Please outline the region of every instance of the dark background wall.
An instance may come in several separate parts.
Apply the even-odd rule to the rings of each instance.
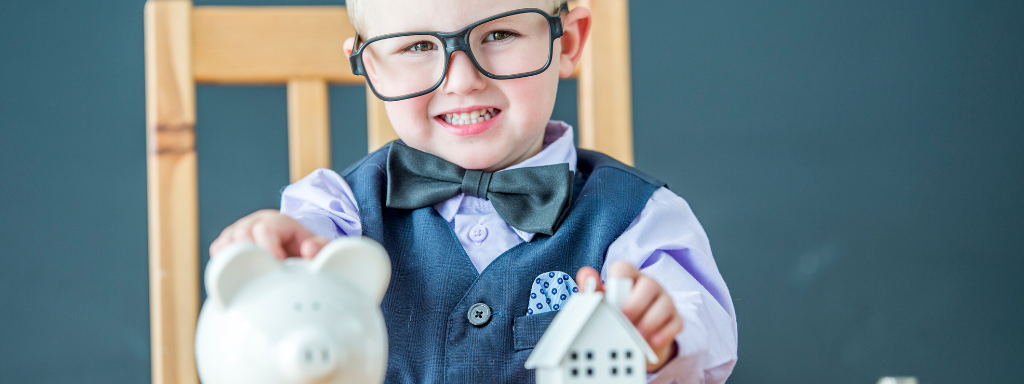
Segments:
[[[631,7],[636,164],[666,181],[691,204],[709,234],[718,264],[732,291],[739,317],[740,359],[730,383],[874,383],[881,375],[916,375],[925,383],[1018,383],[1024,375],[1024,284],[1018,276],[1024,268],[1024,3],[1019,1],[865,0],[711,1],[633,0]],[[149,337],[142,1],[0,0],[0,382],[140,383],[149,381]],[[198,140],[203,251],[224,226],[253,209],[276,206],[280,189],[287,183],[286,104],[284,87],[200,87],[198,91]],[[365,152],[364,90],[338,87],[331,90],[334,161],[340,169]],[[575,121],[573,82],[562,89],[556,117]],[[196,4],[289,4],[285,1],[203,0]]]

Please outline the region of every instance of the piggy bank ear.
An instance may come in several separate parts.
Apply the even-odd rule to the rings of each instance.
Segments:
[[[317,255],[313,261],[312,270],[340,276],[362,292],[372,298],[379,304],[382,300],[389,283],[391,270],[390,261],[387,253],[381,245],[370,239],[358,237],[343,237],[328,243]]]
[[[242,242],[228,245],[215,256],[211,257],[205,272],[205,282],[207,293],[209,298],[218,302],[227,307],[243,285],[260,275],[271,271],[279,267],[279,262],[269,252],[251,243]]]

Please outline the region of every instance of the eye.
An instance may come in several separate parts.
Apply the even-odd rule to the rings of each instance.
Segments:
[[[508,39],[517,36],[516,32],[506,31],[494,31],[489,33],[485,36],[484,41],[499,41]]]
[[[437,44],[427,41],[421,41],[410,45],[407,49],[408,51],[419,52],[424,52],[433,50],[437,49]]]

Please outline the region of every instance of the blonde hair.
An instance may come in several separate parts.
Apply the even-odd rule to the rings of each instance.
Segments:
[[[371,0],[346,0],[346,5],[350,21],[357,33],[360,33],[366,29],[362,19],[363,5],[364,1],[373,1]],[[557,13],[563,4],[569,0],[547,0],[550,5],[549,9],[552,14]]]

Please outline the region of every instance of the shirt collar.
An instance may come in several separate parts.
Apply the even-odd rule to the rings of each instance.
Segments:
[[[575,172],[577,165],[577,154],[574,142],[573,128],[564,122],[551,120],[546,127],[541,151],[526,160],[504,169],[511,169],[568,163],[570,170]],[[434,205],[435,209],[447,222],[451,223],[465,199],[478,199],[461,194]],[[527,243],[532,240],[534,233],[519,230],[513,227],[512,229]]]

